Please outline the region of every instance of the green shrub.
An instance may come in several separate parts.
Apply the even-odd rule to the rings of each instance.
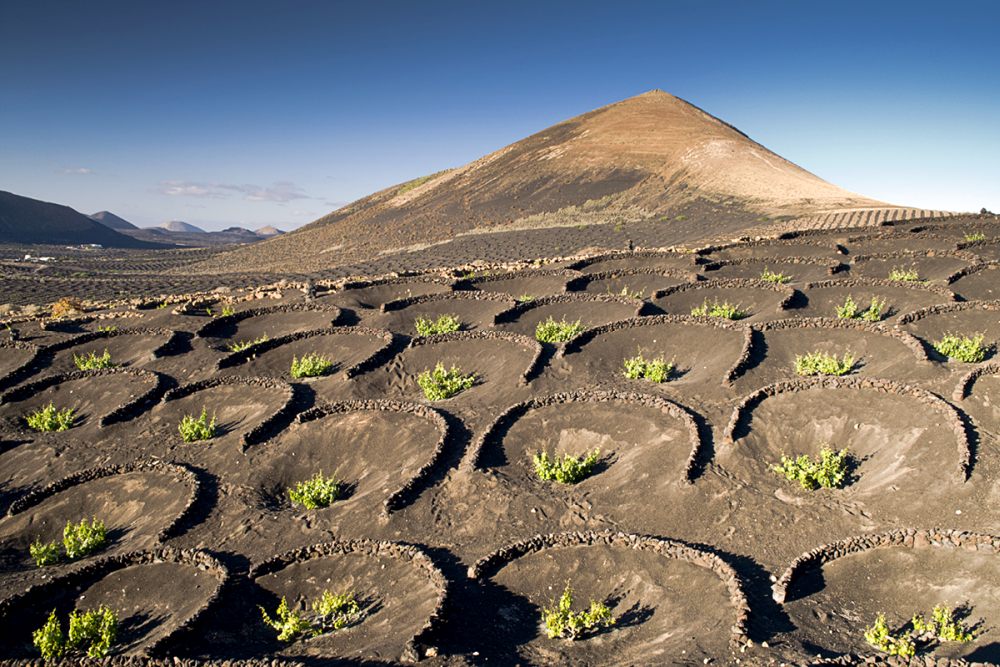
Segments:
[[[103,521],[93,518],[89,524],[83,519],[77,525],[70,521],[65,526],[63,536],[63,546],[66,557],[71,560],[75,560],[96,552],[106,545],[107,541],[106,527]]]
[[[853,297],[849,295],[842,306],[837,306],[836,311],[837,317],[841,319],[859,319],[869,322],[877,322],[882,319],[886,303],[884,299],[881,300],[876,297],[872,297],[868,308],[862,311],[858,305],[853,299]]]
[[[920,282],[921,280],[918,271],[914,268],[909,268],[895,267],[890,271],[889,280],[904,282]]]
[[[576,484],[590,475],[598,462],[600,457],[600,450],[596,449],[581,458],[568,454],[551,457],[545,452],[538,452],[533,457],[533,463],[536,474],[542,481],[555,481],[562,484]]]
[[[534,296],[530,294],[522,294],[515,298],[520,303],[529,303],[534,300]]]
[[[835,453],[831,448],[824,446],[821,450],[819,460],[815,460],[804,454],[794,458],[783,455],[780,464],[771,466],[774,472],[785,477],[788,481],[797,481],[804,490],[812,490],[820,487],[827,488],[839,488],[843,486],[847,477],[850,461],[850,455],[848,449],[843,449]]]
[[[118,618],[116,613],[106,606],[102,605],[98,609],[82,612],[74,611],[70,613],[68,637],[63,631],[55,609],[51,612],[45,624],[32,634],[33,643],[46,661],[64,657],[85,655],[90,658],[102,658],[108,655],[117,635],[118,625]]]
[[[215,413],[209,420],[206,408],[203,408],[199,416],[185,415],[179,424],[178,429],[183,441],[188,443],[192,442],[208,440],[214,437],[217,432],[216,418]]]
[[[258,607],[266,624],[278,632],[277,639],[281,641],[293,641],[302,636],[317,636],[322,632],[317,628],[299,611],[290,609],[285,598],[283,596],[273,619],[262,606]]]
[[[313,637],[328,632],[338,630],[358,621],[362,615],[362,610],[353,593],[334,594],[328,590],[323,592],[320,598],[311,603],[312,614],[308,615],[303,611],[291,609],[283,596],[273,619],[263,607],[259,607],[264,621],[270,627],[278,632],[278,641],[294,641],[301,637]]]
[[[953,609],[943,605],[937,605],[933,608],[931,621],[926,621],[922,615],[918,614],[914,615],[911,622],[914,632],[919,635],[928,636],[934,640],[967,643],[975,640],[975,633],[960,620],[955,619]]]
[[[558,322],[551,316],[544,321],[539,323],[536,327],[535,336],[538,341],[545,343],[555,343],[566,342],[574,338],[584,331],[585,327],[581,323],[581,319],[574,322],[569,322],[564,319]]]
[[[225,305],[221,310],[221,316],[226,317],[234,315],[236,313],[236,309],[231,305]]]
[[[325,477],[322,472],[318,472],[314,477],[305,481],[297,482],[294,487],[287,490],[290,501],[296,505],[300,505],[306,509],[310,510],[327,507],[337,499],[340,493],[340,484],[334,477]]]
[[[361,609],[352,592],[334,594],[329,591],[324,591],[320,599],[313,601],[311,608],[316,617],[316,621],[324,631],[338,630],[358,620],[361,615]]]
[[[450,369],[446,369],[439,361],[433,370],[425,370],[418,375],[417,381],[425,396],[429,401],[434,401],[447,399],[473,386],[476,379],[475,374],[464,375],[459,368],[453,365]]]
[[[236,341],[227,345],[227,349],[232,352],[241,352],[261,343],[268,341],[269,337],[265,334],[258,338],[251,340]]]
[[[45,660],[55,660],[63,657],[66,652],[66,639],[55,610],[53,610],[48,617],[46,623],[32,634],[33,643]]]
[[[933,345],[935,350],[946,357],[966,363],[977,363],[984,360],[989,350],[989,346],[983,346],[984,334],[978,334],[973,337],[947,333],[940,341],[936,341]]]
[[[711,305],[705,298],[702,305],[691,309],[691,315],[694,316],[721,318],[731,320],[737,320],[745,318],[750,314],[748,311],[742,310],[738,304],[733,304],[727,301],[720,303],[717,298]]]
[[[663,357],[647,360],[639,353],[636,357],[629,358],[624,361],[624,376],[628,379],[644,379],[656,383],[662,383],[668,380],[674,369],[674,364],[671,362],[666,362]]]
[[[841,359],[827,353],[818,351],[795,357],[795,372],[801,376],[814,376],[818,375],[835,376],[841,376],[847,374],[854,368],[855,358],[846,352]]]
[[[571,586],[568,584],[554,607],[545,607],[542,612],[542,618],[547,634],[550,639],[560,638],[574,640],[580,639],[590,633],[616,625],[616,621],[606,604],[591,600],[589,610],[577,612],[572,610],[573,598]]]
[[[460,320],[455,316],[446,314],[440,316],[435,320],[419,317],[415,320],[415,327],[416,331],[419,336],[427,336],[448,333],[457,331],[461,328],[462,324]]]
[[[769,268],[765,267],[761,274],[760,279],[765,282],[777,284],[786,284],[792,280],[792,276],[777,272],[772,272]]]
[[[915,656],[916,646],[907,634],[902,632],[894,634],[888,628],[884,614],[879,613],[874,625],[865,629],[864,638],[869,644],[881,651],[893,656],[907,657],[907,658]]]
[[[969,242],[985,241],[987,237],[984,232],[972,232],[964,234],[964,241]]]
[[[43,567],[57,563],[60,559],[59,548],[56,542],[43,543],[40,539],[36,539],[29,547],[29,553],[37,567]]]
[[[607,293],[615,296],[619,296],[634,300],[641,300],[645,297],[641,290],[631,290],[627,285],[617,292],[613,292],[609,286],[607,289]]]
[[[114,367],[109,351],[106,348],[101,355],[97,355],[94,351],[90,352],[85,355],[73,354],[74,363],[79,370],[94,370]]]
[[[333,361],[323,355],[315,353],[309,353],[300,358],[294,356],[291,366],[291,376],[297,379],[305,377],[316,377],[325,375],[331,372],[334,366]]]
[[[74,419],[74,409],[69,408],[58,410],[51,401],[47,406],[36,410],[30,413],[26,418],[26,422],[29,427],[36,431],[43,432],[62,431],[67,430],[73,425]]]
[[[118,327],[115,325],[99,325],[96,329],[97,332],[104,333],[112,333],[118,331]]]

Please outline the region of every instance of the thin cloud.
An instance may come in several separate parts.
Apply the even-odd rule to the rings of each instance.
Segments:
[[[85,167],[76,167],[74,168],[64,168],[59,171],[63,174],[72,175],[92,175],[96,173],[93,169]]]
[[[171,180],[161,182],[156,189],[159,193],[170,196],[205,198],[227,198],[242,195],[242,199],[247,201],[281,203],[304,199],[313,198],[293,183],[286,181],[276,182],[272,185],[268,186],[209,183]]]

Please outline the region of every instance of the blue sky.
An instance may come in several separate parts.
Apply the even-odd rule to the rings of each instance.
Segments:
[[[11,0],[0,4],[0,189],[67,204],[87,213],[107,208],[143,226],[177,218],[215,229],[235,225],[293,228],[380,188],[466,162],[566,118],[654,88],[669,91],[728,121],[777,153],[850,190],[895,203],[956,210],[1000,209],[1000,2],[714,2],[708,1],[426,2],[60,2]]]

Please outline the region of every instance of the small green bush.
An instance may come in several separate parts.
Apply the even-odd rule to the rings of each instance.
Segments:
[[[63,536],[63,546],[66,557],[71,560],[82,558],[99,550],[107,544],[107,534],[104,522],[93,517],[89,525],[86,520],[81,520],[77,525],[70,521],[65,526]]]
[[[99,325],[96,329],[97,332],[104,333],[112,333],[118,331],[118,327],[115,325]]]
[[[795,372],[801,376],[815,376],[819,375],[832,376],[841,376],[847,374],[854,368],[855,358],[846,352],[841,359],[827,353],[818,351],[795,357]]]
[[[268,341],[269,337],[265,334],[258,338],[251,340],[236,341],[227,345],[227,349],[232,352],[241,352],[261,343]]]
[[[920,282],[921,280],[918,271],[914,268],[909,268],[895,267],[890,271],[889,280],[901,282]]]
[[[533,463],[536,474],[542,481],[555,481],[562,484],[576,484],[590,475],[600,459],[600,450],[596,449],[582,457],[567,454],[551,457],[545,452],[538,452],[533,457]]]
[[[665,361],[663,357],[647,360],[640,353],[636,356],[625,360],[623,374],[628,379],[644,379],[656,383],[662,383],[667,381],[674,370],[674,363]]]
[[[964,239],[966,242],[970,242],[985,241],[987,237],[984,232],[972,232],[964,234]]]
[[[645,297],[641,290],[631,290],[627,285],[617,292],[613,292],[609,286],[607,289],[607,293],[614,296],[618,296],[634,300],[641,300]]]
[[[530,294],[522,294],[515,298],[520,303],[529,303],[534,300],[534,296]]]
[[[742,309],[738,304],[733,304],[727,301],[720,303],[717,298],[711,305],[705,298],[702,305],[691,309],[691,315],[694,316],[721,318],[731,320],[737,320],[745,318],[751,313]]]
[[[43,543],[40,539],[36,539],[29,547],[29,551],[30,555],[37,567],[43,567],[55,564],[59,561],[60,557],[59,548],[56,542]]]
[[[850,455],[848,449],[843,449],[836,453],[830,448],[824,446],[821,450],[819,460],[815,460],[804,454],[794,458],[783,455],[780,464],[771,466],[773,471],[791,481],[798,482],[804,490],[813,490],[820,487],[827,488],[838,488],[842,487],[847,477],[850,460]]]
[[[330,373],[334,366],[333,361],[323,355],[315,353],[310,353],[305,355],[301,358],[293,357],[290,373],[292,377],[297,379],[307,377],[318,377]]]
[[[329,591],[324,591],[318,600],[313,601],[311,608],[316,617],[316,621],[324,631],[338,630],[358,620],[361,615],[361,609],[352,592],[334,594]]]
[[[101,355],[97,355],[94,351],[90,352],[85,355],[73,354],[74,363],[79,370],[94,370],[114,367],[109,351],[106,348]]]
[[[545,343],[555,343],[566,342],[574,338],[584,331],[585,327],[582,325],[581,320],[570,322],[566,321],[565,318],[558,322],[551,316],[544,321],[539,323],[536,327],[535,336],[538,341]]]
[[[74,409],[69,408],[58,410],[51,401],[47,406],[36,410],[32,412],[25,418],[28,426],[35,431],[44,432],[61,431],[68,430],[73,424],[75,418],[74,413]]]
[[[984,360],[989,350],[989,346],[983,346],[984,334],[978,334],[973,337],[956,335],[948,332],[940,341],[936,341],[933,345],[935,350],[946,357],[966,363],[977,363]]]
[[[214,412],[210,420],[206,408],[203,408],[199,416],[185,415],[179,424],[178,429],[183,441],[187,443],[208,440],[214,437],[217,432],[216,418]]]
[[[911,624],[915,633],[941,641],[951,641],[963,643],[967,643],[975,640],[975,633],[960,620],[955,619],[953,609],[943,605],[937,605],[933,608],[931,621],[926,621],[922,615],[916,613],[912,619]]]
[[[417,381],[426,398],[431,401],[444,400],[472,387],[476,379],[475,374],[464,375],[458,367],[454,366],[446,370],[440,361],[433,370],[425,370],[418,375]]]
[[[440,316],[435,320],[419,317],[415,320],[415,327],[416,331],[419,336],[427,336],[448,333],[458,331],[462,325],[461,321],[454,315],[445,314]]]
[[[887,626],[885,615],[879,613],[873,626],[866,628],[864,635],[865,640],[874,647],[890,655],[909,658],[915,656],[916,648],[914,643],[906,633],[892,633]]]
[[[271,617],[263,607],[259,606],[264,622],[278,633],[277,637],[278,641],[294,641],[302,636],[318,636],[322,631],[317,628],[300,612],[289,608],[286,598],[282,597],[281,601],[275,613],[275,618]]]
[[[68,637],[63,631],[55,609],[51,612],[45,624],[32,634],[33,643],[46,661],[71,656],[80,656],[85,655],[90,658],[102,658],[108,655],[117,636],[118,624],[117,614],[106,606],[102,605],[98,609],[82,612],[74,611],[70,613]]]
[[[769,268],[765,267],[761,274],[760,279],[765,282],[777,284],[786,284],[792,280],[792,276],[777,272],[772,272]]]
[[[340,496],[340,483],[333,477],[325,477],[322,472],[318,472],[315,476],[307,480],[298,482],[291,488],[287,490],[290,501],[296,505],[300,505],[308,510],[328,507]]]
[[[851,295],[849,295],[842,306],[837,306],[836,311],[837,317],[841,319],[859,319],[869,322],[877,322],[881,320],[886,306],[886,301],[873,296],[867,309],[862,311]]]
[[[573,598],[572,589],[568,583],[562,594],[554,607],[545,607],[542,612],[542,619],[547,635],[551,639],[559,638],[564,639],[576,640],[601,629],[610,627],[615,625],[616,621],[606,604],[591,600],[589,610],[577,612],[572,610]]]

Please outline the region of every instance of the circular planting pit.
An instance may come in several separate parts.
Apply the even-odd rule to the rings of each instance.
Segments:
[[[212,344],[224,350],[228,350],[231,344],[252,342],[262,339],[272,339],[294,333],[331,327],[340,315],[340,309],[326,304],[308,303],[310,304],[293,304],[243,310],[230,316],[218,317],[202,326],[197,333],[199,337],[208,338]]]
[[[353,593],[361,611],[347,626],[318,636],[287,643],[278,643],[274,630],[263,623],[259,611],[248,604],[247,626],[263,652],[277,652],[283,657],[308,657],[387,661],[395,663],[417,661],[427,652],[426,637],[436,627],[447,592],[447,580],[427,555],[417,547],[393,542],[357,540],[321,544],[288,552],[254,567],[249,574],[260,590],[259,603],[272,614],[283,597],[290,606],[301,608],[328,591],[335,594]]]
[[[0,389],[12,386],[32,373],[34,364],[39,359],[41,352],[38,346],[28,343],[13,341],[0,341]]]
[[[363,327],[342,327],[291,334],[259,343],[243,351],[233,353],[219,360],[218,369],[238,367],[241,373],[251,375],[273,377],[294,381],[322,380],[331,376],[352,377],[378,365],[388,357],[393,339],[392,333],[386,330]],[[313,378],[292,378],[291,371],[293,359],[319,354],[333,363],[324,375]]]
[[[800,240],[780,240],[768,241],[763,241],[736,243],[709,249],[699,254],[710,261],[741,259],[765,259],[790,257],[795,258],[807,258],[811,260],[822,262],[839,262],[842,257],[835,242],[831,240],[808,242]]]
[[[866,255],[892,254],[902,252],[925,253],[937,251],[944,249],[951,250],[955,248],[956,239],[947,239],[935,233],[911,233],[898,231],[871,235],[864,235],[849,237],[845,244],[852,256]],[[960,235],[957,240],[961,239]]]
[[[885,302],[881,320],[892,319],[912,310],[936,304],[953,302],[954,296],[950,290],[939,286],[921,283],[901,283],[893,281],[877,279],[855,279],[809,282],[800,289],[807,301],[803,306],[792,311],[796,315],[807,317],[820,317],[833,318],[837,317],[837,307],[843,307],[848,297],[852,298],[857,305],[859,313],[868,310],[873,298]]]
[[[636,251],[604,254],[581,260],[569,265],[570,269],[577,270],[585,274],[643,268],[676,270],[689,272],[695,270],[695,255],[688,253],[677,253],[650,251]]]
[[[1000,263],[970,266],[968,271],[957,273],[949,278],[949,288],[958,295],[967,301],[980,300],[991,300],[1000,299]]]
[[[86,560],[121,551],[150,548],[172,534],[194,501],[199,487],[197,479],[191,471],[181,466],[163,463],[137,464],[89,469],[40,488],[16,500],[11,506],[6,517],[0,519],[0,541],[3,545],[0,560],[3,570],[21,572],[37,569],[29,554],[29,545],[37,540],[62,544],[63,529],[70,520],[75,523],[96,518],[104,522],[107,530],[108,545]],[[52,566],[36,573],[47,574]],[[68,563],[63,559],[57,568]]]
[[[435,320],[444,315],[456,316],[462,324],[462,330],[476,330],[492,327],[496,315],[516,305],[516,299],[508,295],[489,292],[467,291],[459,291],[435,295],[429,295],[390,302],[382,306],[380,314],[367,320],[373,325],[406,335],[416,336],[415,321],[419,318]]]
[[[984,337],[982,345],[987,348],[987,358],[994,357],[996,345],[1000,342],[1000,301],[970,301],[933,306],[905,314],[899,320],[906,330],[919,337],[931,348],[947,334],[972,337],[982,333]],[[944,361],[948,358],[934,351],[933,355]],[[961,362],[954,362],[961,366]]]
[[[926,391],[886,381],[854,378],[793,381],[771,385],[745,398],[733,413],[727,433],[734,435],[718,453],[719,463],[767,490],[781,501],[796,505],[813,502],[822,507],[834,500],[846,506],[874,509],[917,520],[928,505],[955,492],[955,487],[964,483],[971,464],[971,452],[961,421],[953,407]],[[786,456],[794,459],[804,454],[817,462],[823,446],[835,451],[849,450],[843,488],[806,490],[771,469]]]
[[[134,417],[146,409],[163,394],[165,381],[164,377],[156,373],[139,369],[122,368],[91,371],[76,371],[50,376],[15,388],[0,395],[0,417],[13,424],[16,429],[29,429],[25,423],[26,416],[51,404],[58,410],[70,409],[74,411],[72,428],[104,426]]]
[[[348,308],[375,309],[388,302],[405,298],[422,295],[451,292],[451,280],[440,278],[388,278],[377,280],[347,282],[337,291],[323,297],[321,302],[329,302]]]
[[[714,319],[668,315],[623,320],[586,331],[565,347],[565,358],[575,372],[593,380],[623,377],[625,360],[641,354],[647,360],[660,358],[674,363],[675,371],[664,387],[683,385],[687,390],[698,391],[706,384],[714,386],[732,381],[749,354],[750,330],[746,325]],[[638,389],[656,386],[641,380],[632,380]]]
[[[795,367],[796,357],[819,352],[834,356],[841,361],[846,354],[854,357],[854,366],[847,376],[855,376],[901,378],[932,377],[934,370],[920,341],[908,334],[886,326],[858,321],[829,318],[794,318],[763,323],[758,326],[764,336],[764,345],[755,348],[753,364],[740,379],[742,386],[759,386],[782,379],[797,377]]]
[[[104,604],[118,614],[118,632],[110,654],[138,656],[162,653],[176,633],[190,625],[214,602],[227,575],[224,565],[205,553],[185,550],[163,549],[111,556],[93,561],[83,567],[44,583],[38,584],[15,596],[0,601],[0,617],[11,640],[3,644],[8,658],[38,658],[38,652],[32,645],[32,632],[41,627],[52,610],[56,611],[66,630],[66,618],[73,609],[92,610]]]
[[[291,386],[283,381],[265,377],[223,376],[180,387],[167,392],[161,403],[150,412],[148,426],[169,435],[171,441],[181,444],[183,440],[177,428],[185,416],[199,417],[204,409],[207,419],[215,419],[216,433],[210,440],[189,443],[194,447],[217,444],[237,439],[242,448],[263,441],[292,419],[294,394]]]
[[[833,275],[840,265],[836,260],[825,262],[809,258],[792,259],[791,258],[759,258],[723,260],[708,263],[700,267],[704,276],[710,280],[727,279],[744,279],[759,280],[765,270],[787,276],[791,284],[828,279]]]
[[[796,628],[790,638],[809,645],[827,655],[886,656],[864,640],[864,632],[882,612],[891,631],[896,632],[917,613],[930,620],[932,609],[938,604],[954,609],[966,607],[967,611],[956,614],[978,634],[971,643],[947,641],[918,653],[918,660],[928,659],[964,658],[979,664],[1000,662],[1000,559],[996,552],[1000,542],[996,537],[956,531],[906,529],[884,534],[863,536],[824,546],[804,555],[776,584],[776,597],[788,595],[784,608]]]
[[[987,237],[989,240],[964,243],[960,243],[958,246],[961,250],[974,256],[983,262],[995,262],[1000,261],[1000,239]]]
[[[854,277],[889,279],[893,269],[916,271],[919,280],[943,280],[955,272],[972,264],[974,259],[944,254],[918,253],[889,253],[882,255],[856,255],[851,258],[850,274]]]
[[[470,577],[491,580],[491,630],[512,646],[510,659],[535,664],[619,665],[624,664],[697,664],[734,659],[735,648],[746,641],[744,626],[748,612],[746,600],[733,569],[715,555],[661,538],[607,532],[542,535],[507,546],[483,558],[470,569]],[[542,622],[543,609],[554,607],[568,583],[572,589],[573,611],[586,611],[592,599],[607,605],[616,623],[576,640],[548,637]]]
[[[784,311],[789,307],[795,296],[795,291],[789,287],[756,280],[710,280],[679,285],[661,291],[654,295],[653,303],[668,314],[683,315],[693,315],[694,309],[717,304],[732,304],[745,314],[737,319],[759,320],[785,316]]]
[[[572,291],[580,291],[592,294],[604,294],[624,296],[638,296],[642,298],[650,298],[656,291],[691,282],[697,278],[697,274],[691,272],[687,273],[663,269],[647,268],[636,268],[587,274],[568,283],[568,289]]]
[[[451,401],[487,400],[492,403],[522,386],[538,375],[543,347],[533,338],[508,332],[487,329],[474,332],[460,332],[413,339],[408,347],[385,369],[389,379],[373,378],[377,383],[387,381],[390,389],[400,387],[407,398],[422,400],[426,399],[417,381],[422,372],[434,369],[438,362],[448,369],[455,365],[464,375],[474,374],[476,379],[472,387],[457,394]]]
[[[962,409],[972,417],[978,430],[988,433],[994,439],[1000,439],[1000,401],[995,397],[1000,397],[1000,363],[994,361],[979,366],[962,377],[956,385],[951,398],[956,402],[962,402]]]
[[[565,292],[567,282],[580,274],[576,272],[567,270],[542,270],[538,271],[528,271],[512,272],[461,279],[456,283],[455,288],[459,290],[466,289],[508,294],[516,298],[523,297],[539,297],[560,294]]]
[[[261,472],[256,485],[263,503],[271,507],[292,507],[287,490],[319,473],[336,477],[341,486],[341,494],[329,507],[309,512],[361,533],[374,517],[387,514],[411,501],[422,489],[427,477],[440,458],[448,433],[447,422],[437,411],[428,406],[398,401],[376,400],[372,401],[350,401],[326,405],[303,413],[294,424],[267,445],[249,449],[252,468]],[[294,511],[305,511],[296,506]]]
[[[512,406],[503,412],[476,441],[471,460],[474,466],[496,469],[524,484],[542,487],[561,488],[596,499],[604,497],[628,514],[629,498],[640,507],[653,498],[671,493],[680,484],[692,481],[701,444],[697,424],[689,411],[675,403],[656,396],[627,392],[582,391],[538,398]],[[551,456],[570,455],[582,458],[599,449],[600,455],[593,473],[578,483],[564,486],[539,479],[534,469],[533,456],[541,451]]]
[[[48,346],[44,351],[52,355],[52,361],[46,371],[56,373],[63,373],[78,370],[73,356],[103,355],[105,349],[110,355],[111,363],[116,367],[142,367],[168,354],[178,345],[179,333],[167,329],[123,328],[109,332],[98,332],[82,334],[71,339]]]
[[[553,297],[545,297],[519,304],[515,307],[497,316],[497,328],[534,338],[537,325],[551,317],[558,322],[564,320],[571,323],[579,321],[583,327],[588,328],[631,317],[637,316],[643,305],[641,301],[618,296],[576,293]]]

